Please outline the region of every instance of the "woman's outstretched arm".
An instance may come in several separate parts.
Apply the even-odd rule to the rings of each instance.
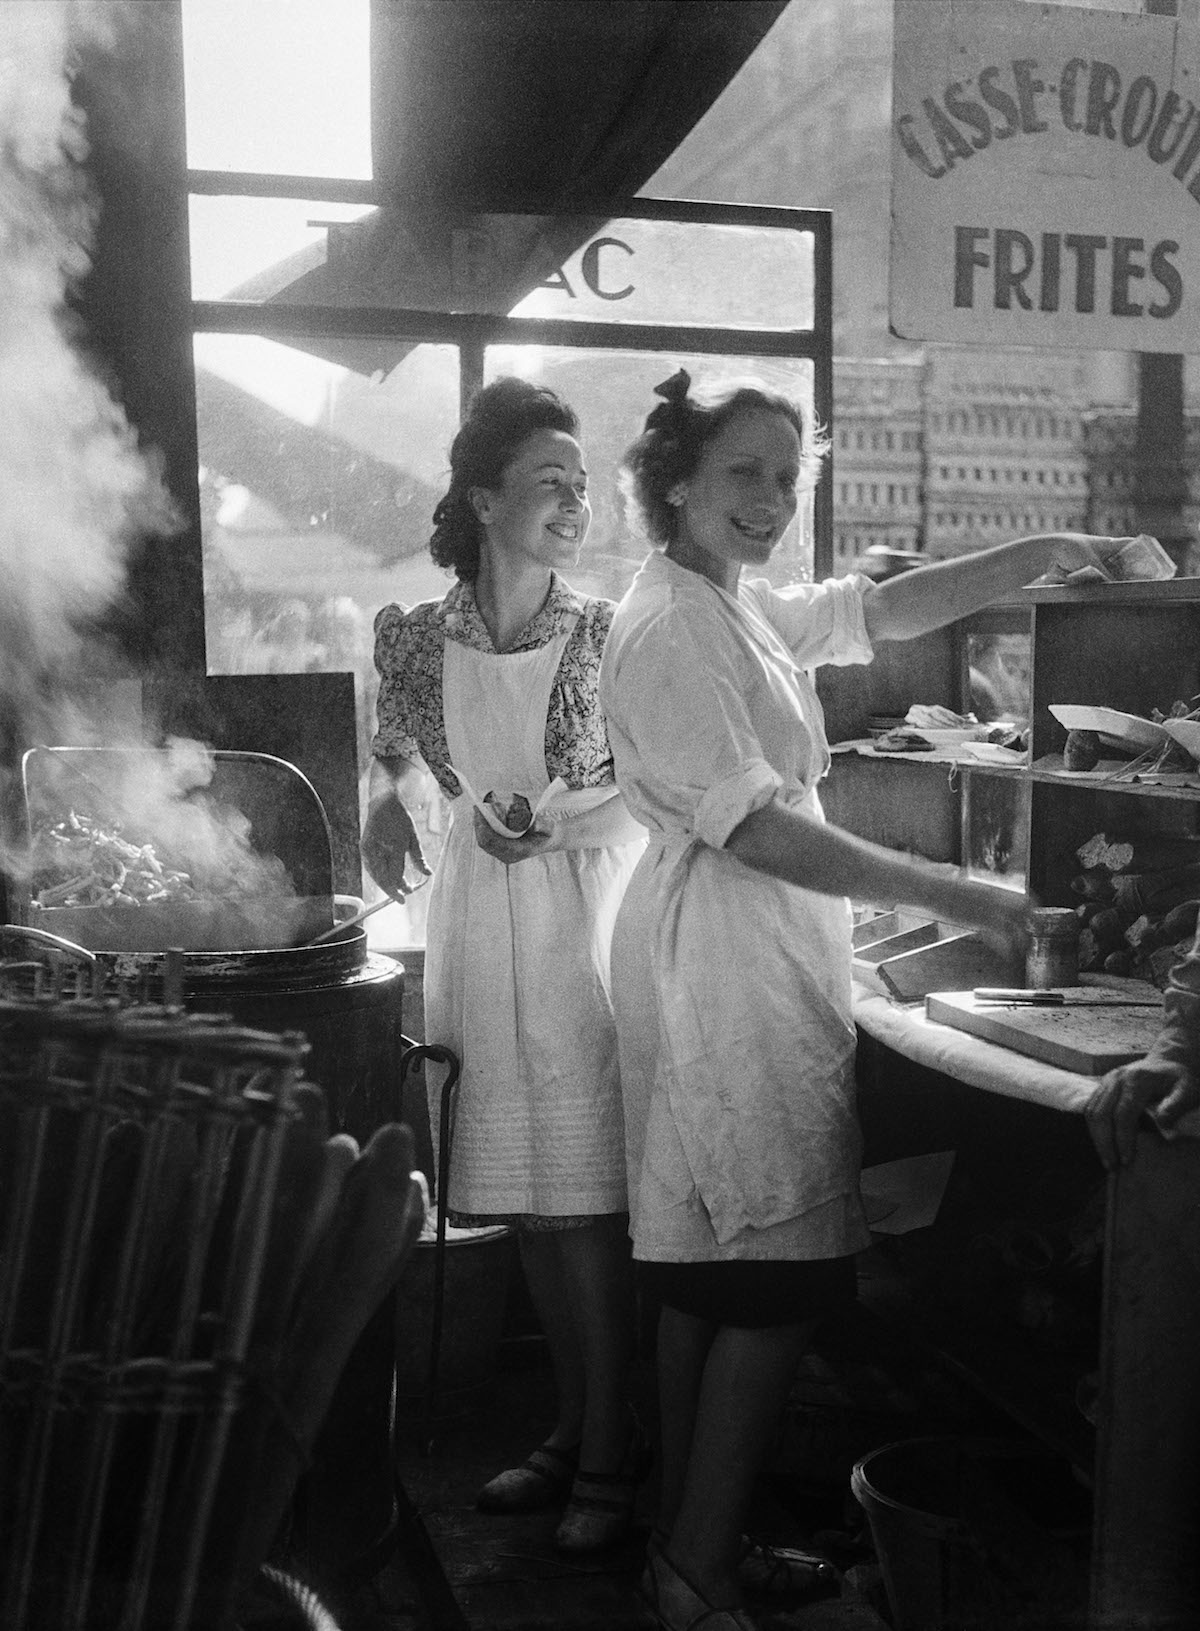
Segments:
[[[1094,538],[1086,534],[1060,533],[1023,538],[907,571],[873,586],[864,593],[864,616],[871,641],[911,639],[976,612],[1046,573],[1058,581],[1087,566],[1100,567],[1105,556],[1113,553],[1126,539]]]
[[[734,830],[725,847],[747,866],[808,890],[888,906],[899,904],[919,908],[942,920],[978,928],[1003,948],[1025,955],[1027,903],[1023,896],[999,887],[965,881],[957,868],[908,856],[861,839],[835,826],[816,821],[775,799],[747,816]]]

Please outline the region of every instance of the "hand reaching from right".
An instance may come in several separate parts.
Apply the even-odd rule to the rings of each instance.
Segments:
[[[1184,1115],[1200,1106],[1200,1079],[1179,1059],[1159,1057],[1152,1051],[1146,1058],[1118,1067],[1104,1076],[1084,1111],[1091,1139],[1104,1166],[1110,1171],[1133,1160],[1138,1128],[1144,1112],[1151,1112],[1161,1131],[1169,1133]]]

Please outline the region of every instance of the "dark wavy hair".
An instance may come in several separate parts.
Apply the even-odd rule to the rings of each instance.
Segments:
[[[633,524],[654,544],[669,545],[678,523],[678,510],[666,496],[694,473],[708,442],[742,409],[759,409],[778,413],[794,427],[801,442],[801,488],[815,486],[829,442],[804,405],[755,378],[711,381],[694,388],[688,372],[682,369],[654,389],[663,400],[648,415],[642,433],[625,454],[619,480]]]
[[[451,484],[433,512],[434,529],[429,546],[434,563],[453,570],[460,580],[473,581],[478,574],[483,530],[470,497],[473,488],[494,489],[501,486],[506,468],[530,434],[546,429],[561,431],[573,437],[579,436],[579,420],[573,409],[551,389],[516,377],[504,377],[481,389],[472,399],[468,413],[450,448]]]

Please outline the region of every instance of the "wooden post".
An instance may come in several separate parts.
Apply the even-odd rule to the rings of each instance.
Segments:
[[[1133,485],[1137,529],[1158,539],[1177,559],[1191,539],[1184,516],[1189,484],[1184,460],[1185,438],[1183,399],[1183,356],[1163,353],[1140,353],[1138,357],[1138,394],[1134,481]]]
[[[1200,1353],[1200,1149],[1187,1137],[1168,1143],[1155,1132],[1140,1133],[1135,1160],[1109,1180],[1100,1396],[1097,1425],[1096,1492],[1090,1625],[1093,1631],[1187,1631],[1200,1623]]]
[[[128,603],[109,620],[127,659],[139,670],[176,670],[203,676],[205,669],[203,587],[192,334],[181,0],[160,0],[155,6],[137,6],[137,28],[123,27],[114,48],[85,50],[73,87],[74,99],[87,115],[88,168],[102,203],[90,270],[73,300],[83,322],[85,346],[96,355],[144,448],[161,454],[165,479],[184,525],[174,537],[145,539],[131,562]]]
[[[1184,358],[1178,354],[1142,353],[1138,354],[1138,388],[1134,483],[1133,488],[1137,530],[1156,537],[1178,561],[1191,538],[1184,519],[1188,485],[1185,463],[1185,433],[1183,399]],[[1178,0],[1145,0],[1144,9],[1147,15],[1178,16]]]

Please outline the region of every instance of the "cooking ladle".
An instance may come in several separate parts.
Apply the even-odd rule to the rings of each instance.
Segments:
[[[338,922],[312,939],[303,943],[303,949],[323,943],[343,931],[357,926],[375,913],[392,904],[405,904],[401,898],[387,893],[383,899],[363,908],[352,917]],[[414,887],[418,890],[426,880],[424,879]]]

